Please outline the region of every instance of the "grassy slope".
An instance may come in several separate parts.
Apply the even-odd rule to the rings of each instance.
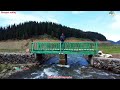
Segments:
[[[99,48],[99,50],[103,51],[103,53],[113,54],[114,53],[120,53],[120,45],[100,45]]]

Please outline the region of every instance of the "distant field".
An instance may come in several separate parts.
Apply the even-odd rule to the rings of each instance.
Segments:
[[[99,45],[99,50],[103,51],[103,53],[113,54],[114,53],[120,53],[120,45]]]
[[[27,40],[22,40],[16,41],[18,40],[13,41],[9,40],[7,41],[1,41],[0,44],[0,52],[18,52],[25,51],[25,49],[29,46],[24,46],[27,44]]]

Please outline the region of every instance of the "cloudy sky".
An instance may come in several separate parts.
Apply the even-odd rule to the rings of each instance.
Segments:
[[[15,24],[19,24],[20,22],[31,21],[39,21],[37,22],[44,21],[49,21],[64,25],[69,27],[74,28],[80,29],[84,31],[91,31],[98,32],[106,36],[107,39],[110,40],[116,41],[120,40],[120,13],[119,11],[115,11],[115,15],[113,16],[112,17],[109,13],[109,11],[13,11],[13,14],[12,11],[0,11],[0,26],[5,27],[8,25],[11,25],[15,23]]]

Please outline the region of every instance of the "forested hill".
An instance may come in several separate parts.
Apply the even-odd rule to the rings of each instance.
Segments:
[[[59,38],[62,32],[65,34],[66,38],[70,37],[83,38],[94,40],[106,41],[106,37],[99,33],[95,32],[85,32],[79,29],[71,28],[66,26],[60,25],[62,24],[57,24],[50,22],[39,22],[39,23],[34,21],[30,21],[28,22],[21,23],[18,25],[14,25],[16,24],[6,27],[7,28],[3,27],[0,27],[0,40],[4,40],[13,39],[11,40],[18,39],[26,39],[39,36],[40,35],[47,34],[57,38]]]

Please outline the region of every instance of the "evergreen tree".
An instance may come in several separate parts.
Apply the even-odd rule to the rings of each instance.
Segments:
[[[50,22],[42,22],[28,21],[30,22],[19,23],[21,24],[17,25],[14,24],[5,28],[6,27],[0,27],[0,40],[16,39],[26,39],[31,38],[36,36],[37,38],[40,35],[47,34],[53,36],[51,37],[55,37],[59,39],[59,38],[62,32],[63,33],[64,33],[67,39],[69,37],[84,38],[94,40],[106,41],[106,37],[103,35],[97,32],[93,32],[87,31],[89,32],[84,32],[83,30],[72,28],[65,26],[60,25],[62,24],[58,24]]]

